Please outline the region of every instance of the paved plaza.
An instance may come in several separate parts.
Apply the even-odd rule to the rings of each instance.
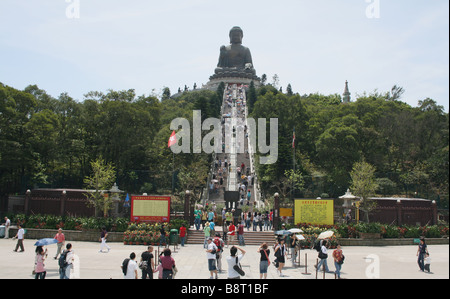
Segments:
[[[432,261],[430,274],[419,271],[416,260],[417,246],[356,247],[342,247],[346,259],[342,269],[342,278],[353,279],[379,278],[384,279],[449,279],[449,245],[429,245],[428,247]],[[123,277],[120,267],[123,261],[133,251],[138,257],[145,250],[147,246],[131,246],[120,243],[107,243],[111,248],[110,253],[99,253],[100,243],[90,242],[71,242],[75,253],[79,259],[80,279],[119,279]],[[35,278],[32,274],[35,256],[34,247],[35,240],[24,240],[25,252],[13,252],[17,241],[10,239],[0,239],[0,249],[2,253],[0,257],[0,279],[30,279]],[[209,279],[206,253],[202,245],[188,245],[179,248],[172,255],[179,271],[175,279]],[[301,266],[293,268],[289,259],[283,272],[286,277],[279,277],[274,266],[270,265],[268,275],[268,279],[316,279],[314,266],[318,254],[313,250],[301,250]],[[247,252],[241,264],[246,274],[244,279],[259,279],[259,256],[257,252],[258,246],[243,246],[242,248]],[[57,261],[53,259],[57,245],[48,245],[48,258],[45,263],[47,271],[47,279],[59,279]],[[335,271],[335,266],[329,253],[328,264],[330,270]],[[229,255],[229,248],[225,248],[223,263],[225,271],[227,268],[225,257]],[[305,275],[305,254],[307,254],[309,275]],[[228,272],[224,271],[219,275],[219,279],[226,279]],[[326,273],[325,279],[334,279],[334,274]],[[323,280],[323,273],[319,272],[318,278]],[[273,261],[273,249],[269,258]]]

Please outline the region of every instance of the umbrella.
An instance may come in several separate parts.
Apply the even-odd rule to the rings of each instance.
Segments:
[[[278,230],[280,231],[276,231],[275,234],[276,235],[289,235],[293,232],[291,232],[287,230]]]
[[[332,231],[326,231],[324,232],[323,232],[319,235],[317,239],[324,239],[329,238],[334,235],[334,232]]]
[[[57,239],[49,238],[43,238],[45,239],[41,239],[37,241],[34,245],[35,246],[44,246],[52,244],[58,243],[58,240]]]
[[[303,233],[303,231],[301,229],[297,228],[292,228],[288,230],[289,232],[294,233]]]
[[[299,234],[297,235],[295,235],[298,240],[305,240],[304,236]]]

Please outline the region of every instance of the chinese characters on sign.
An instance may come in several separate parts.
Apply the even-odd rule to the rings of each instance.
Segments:
[[[300,200],[295,200],[295,223],[307,223],[325,225],[334,225],[334,218],[333,214],[334,208],[334,204],[333,200],[326,200],[316,199],[318,200],[310,199],[304,199]]]
[[[170,218],[170,196],[132,196],[131,205],[131,222],[169,222]]]

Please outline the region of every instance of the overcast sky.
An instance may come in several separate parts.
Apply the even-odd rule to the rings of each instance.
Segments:
[[[34,83],[56,98],[64,91],[77,100],[83,100],[83,95],[90,91],[135,89],[137,95],[159,93],[165,85],[174,93],[180,87],[206,84],[213,73],[218,61],[220,46],[229,43],[228,32],[234,26],[240,26],[244,31],[243,45],[249,47],[252,53],[254,65],[258,75],[267,74],[269,83],[276,73],[284,90],[289,82],[295,91],[301,93],[342,94],[347,79],[353,101],[359,93],[387,92],[396,84],[406,90],[402,100],[415,107],[420,100],[430,97],[449,110],[449,0],[285,0],[277,1],[257,0],[224,1],[202,0],[173,0],[169,1],[133,0],[0,0],[0,82],[18,89]]]

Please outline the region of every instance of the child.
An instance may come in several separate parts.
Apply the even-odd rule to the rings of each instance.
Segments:
[[[430,273],[430,269],[431,259],[429,256],[429,253],[426,253],[426,255],[424,265],[424,271],[428,271],[426,272]]]

